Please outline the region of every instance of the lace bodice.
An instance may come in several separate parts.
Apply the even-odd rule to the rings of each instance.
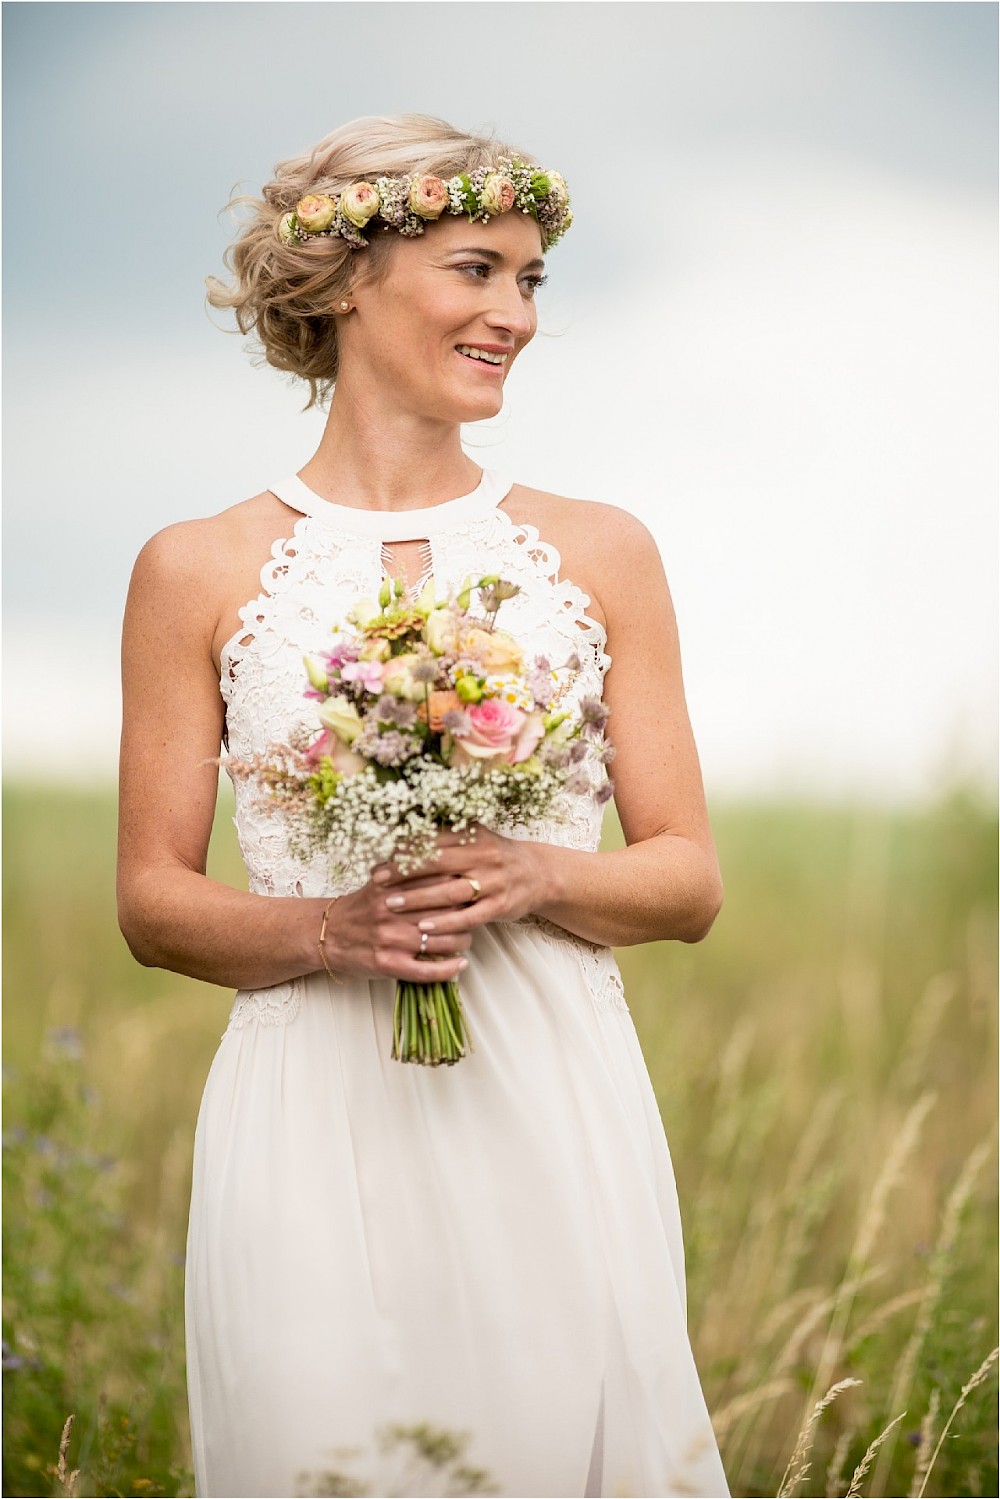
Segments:
[[[261,574],[261,594],[240,610],[241,627],[221,650],[221,676],[230,754],[240,758],[263,752],[269,743],[285,740],[297,725],[319,728],[315,705],[304,698],[303,653],[317,653],[328,645],[332,629],[360,599],[375,597],[386,573],[388,542],[423,541],[424,577],[434,576],[439,595],[456,590],[469,575],[493,572],[519,584],[521,592],[503,605],[503,626],[518,638],[529,655],[545,655],[556,665],[576,651],[583,665],[572,694],[600,696],[608,661],[605,630],[585,613],[590,600],[575,584],[559,577],[560,553],[530,525],[515,525],[500,505],[512,485],[494,472],[488,470],[474,493],[433,507],[400,513],[373,512],[334,505],[314,495],[297,477],[272,486],[272,492],[301,515],[287,538],[276,541]],[[315,896],[338,892],[319,858],[307,866],[289,851],[280,813],[266,804],[252,783],[236,780],[236,830],[254,893]],[[602,812],[587,796],[570,797],[570,817],[513,833],[585,850],[597,849]]]

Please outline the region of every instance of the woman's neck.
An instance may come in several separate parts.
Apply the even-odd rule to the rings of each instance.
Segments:
[[[338,504],[373,510],[402,510],[426,507],[468,494],[478,486],[481,472],[461,447],[459,425],[428,419],[407,411],[384,411],[374,414],[338,391],[333,399],[323,436],[313,457],[299,470],[301,478],[313,491]]]

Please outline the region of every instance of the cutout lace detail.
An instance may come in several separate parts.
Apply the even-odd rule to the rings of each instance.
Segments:
[[[261,594],[238,611],[241,625],[222,649],[220,687],[225,702],[230,754],[240,758],[262,753],[269,743],[282,741],[298,726],[319,728],[315,703],[304,698],[303,654],[320,652],[353,606],[364,597],[375,598],[383,577],[383,546],[380,538],[349,535],[309,516],[301,516],[289,537],[275,542],[261,572]],[[585,613],[590,599],[578,586],[558,576],[561,563],[557,548],[541,540],[535,526],[514,524],[500,507],[432,535],[425,543],[427,564],[441,594],[457,589],[468,574],[498,571],[520,585],[521,592],[504,605],[503,625],[534,655],[545,655],[557,666],[575,652],[583,664],[566,704],[585,696],[600,697],[609,660],[604,629]],[[345,893],[331,881],[321,856],[307,866],[290,854],[279,811],[250,783],[235,782],[237,832],[252,892],[282,896]],[[565,796],[563,818],[512,834],[588,851],[598,848],[603,811],[588,796]]]
[[[270,1027],[287,1025],[298,1015],[300,1001],[299,986],[294,980],[265,989],[252,991],[241,990],[236,995],[225,1034],[242,1029],[253,1022]]]
[[[572,950],[581,970],[584,982],[597,1010],[628,1009],[622,977],[612,950],[608,947],[591,943],[540,916],[529,915],[521,919],[521,924],[528,925],[546,940],[564,949],[568,947]]]

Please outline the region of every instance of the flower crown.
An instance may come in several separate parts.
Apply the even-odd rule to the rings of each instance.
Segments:
[[[316,192],[299,199],[294,211],[284,213],[277,225],[278,236],[285,244],[300,244],[319,237],[341,237],[355,250],[366,248],[370,237],[364,232],[370,228],[391,228],[408,237],[422,235],[427,223],[447,214],[467,213],[470,221],[483,220],[517,209],[535,218],[541,230],[543,250],[547,250],[561,238],[572,222],[569,193],[562,175],[503,157],[495,168],[481,168],[445,179],[430,174],[378,177],[373,184],[363,180],[349,185],[335,197]]]

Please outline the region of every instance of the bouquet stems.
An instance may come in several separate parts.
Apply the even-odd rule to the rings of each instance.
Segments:
[[[453,980],[445,983],[419,984],[400,980],[397,984],[394,1010],[392,1059],[432,1066],[455,1063],[473,1048],[461,1003],[458,983]]]

